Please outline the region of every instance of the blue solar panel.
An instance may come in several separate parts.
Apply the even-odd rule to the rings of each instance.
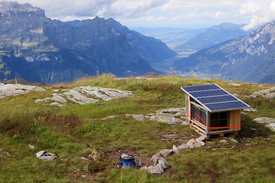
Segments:
[[[197,98],[198,97],[202,97],[213,96],[224,95],[228,95],[228,93],[221,89],[217,90],[208,91],[194,92],[190,92],[190,93],[192,96]]]
[[[199,101],[202,103],[206,103],[204,104],[211,103],[223,102],[230,101],[235,101],[235,100],[237,101],[238,99],[230,95],[226,95],[228,96],[220,96],[212,97],[198,98],[198,102]]]
[[[221,103],[205,104],[206,108],[207,107],[212,111],[219,110],[232,109],[241,108],[248,107],[247,105],[240,101],[236,101],[234,102],[229,102]]]
[[[240,109],[250,107],[250,106],[246,104],[237,98],[221,88],[218,85],[214,84],[209,84],[211,85],[190,86],[180,88],[184,91],[189,95],[197,102],[199,103],[206,108],[211,112],[216,111],[220,111],[229,110]]]
[[[186,91],[188,92],[199,91],[207,90],[220,89],[217,85],[213,84],[209,84],[211,85],[203,85],[195,86],[183,87],[185,90]]]

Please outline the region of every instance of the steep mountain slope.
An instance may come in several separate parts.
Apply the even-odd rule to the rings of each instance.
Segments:
[[[224,23],[219,25],[218,25],[208,28],[185,43],[174,48],[177,49],[182,49],[195,50],[193,51],[204,49],[223,42],[227,40],[229,40],[237,38],[248,33],[240,28],[244,25],[238,25],[230,23]]]
[[[216,75],[222,76],[223,79],[232,80],[238,80],[247,82],[270,83],[275,83],[274,72],[275,74],[275,56],[274,52],[275,48],[275,21],[272,21],[261,28],[256,30],[249,34],[241,37],[234,40],[225,42],[210,48],[205,49],[201,50],[185,59],[179,61],[175,63],[175,69],[184,72],[188,72],[192,71],[196,73],[202,73],[212,75]]]
[[[156,39],[152,37],[145,36],[136,31],[130,30],[125,26],[123,26],[118,22],[111,18],[108,19],[108,21],[120,31],[124,33],[126,36],[133,44],[137,49],[141,57],[145,60],[151,63],[154,62],[159,62],[177,55],[174,51],[173,51],[164,43],[160,40]]]
[[[82,25],[77,26],[73,26],[67,23],[46,18],[44,11],[38,8],[33,7],[29,4],[21,5],[15,2],[2,2],[0,13],[0,54],[0,81],[2,81],[16,77],[24,78],[30,81],[47,83],[68,82],[73,80],[79,77],[95,75],[98,73],[112,73],[118,76],[143,75],[151,71],[156,72],[145,60],[141,58],[137,50],[126,36],[122,32],[117,29],[107,20],[97,17],[92,20],[85,21]]]
[[[205,28],[195,29],[185,28],[181,28],[161,27],[151,28],[149,27],[138,27],[132,29],[146,36],[155,37],[153,38],[161,39],[169,48],[174,49],[176,46],[181,45],[185,43],[192,38],[199,34],[205,30]]]

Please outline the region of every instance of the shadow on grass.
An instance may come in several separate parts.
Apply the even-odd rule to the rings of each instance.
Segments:
[[[255,121],[248,116],[246,115],[242,115],[241,124],[241,131],[239,133],[239,137],[242,138],[247,138],[262,137],[266,138],[267,137],[274,133],[269,128],[265,127],[265,124],[260,124]]]

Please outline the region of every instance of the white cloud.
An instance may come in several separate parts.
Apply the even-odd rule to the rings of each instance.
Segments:
[[[218,18],[222,16],[223,15],[225,14],[219,11],[217,11],[216,15],[215,13],[215,18]]]
[[[256,0],[247,0],[242,6],[239,13],[239,17],[243,17],[250,18],[250,23],[242,28],[245,30],[249,30],[268,22],[275,18],[275,0],[264,0],[260,1]]]
[[[183,25],[188,22],[192,24],[213,24],[225,22],[240,23],[250,23],[246,28],[251,28],[271,20],[275,17],[275,0],[231,0],[229,1],[221,0],[142,0],[65,0],[16,0],[20,3],[25,3],[27,2],[35,6],[45,10],[47,17],[63,20],[84,19],[90,17],[101,16],[99,17],[107,18],[111,17],[119,21],[135,22],[148,21],[162,23],[161,25],[169,24],[173,22],[178,25]]]

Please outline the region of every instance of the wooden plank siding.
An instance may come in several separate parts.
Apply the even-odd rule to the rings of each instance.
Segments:
[[[186,118],[186,122],[190,123],[189,122],[191,121],[190,116],[191,118],[191,111],[190,96],[189,95],[185,95],[185,105],[186,115],[187,113]]]
[[[233,110],[235,111],[230,111],[229,117],[228,121],[229,119],[229,127],[240,127],[241,125],[241,110]],[[240,128],[232,128],[229,130],[234,131],[239,131],[242,129]]]

